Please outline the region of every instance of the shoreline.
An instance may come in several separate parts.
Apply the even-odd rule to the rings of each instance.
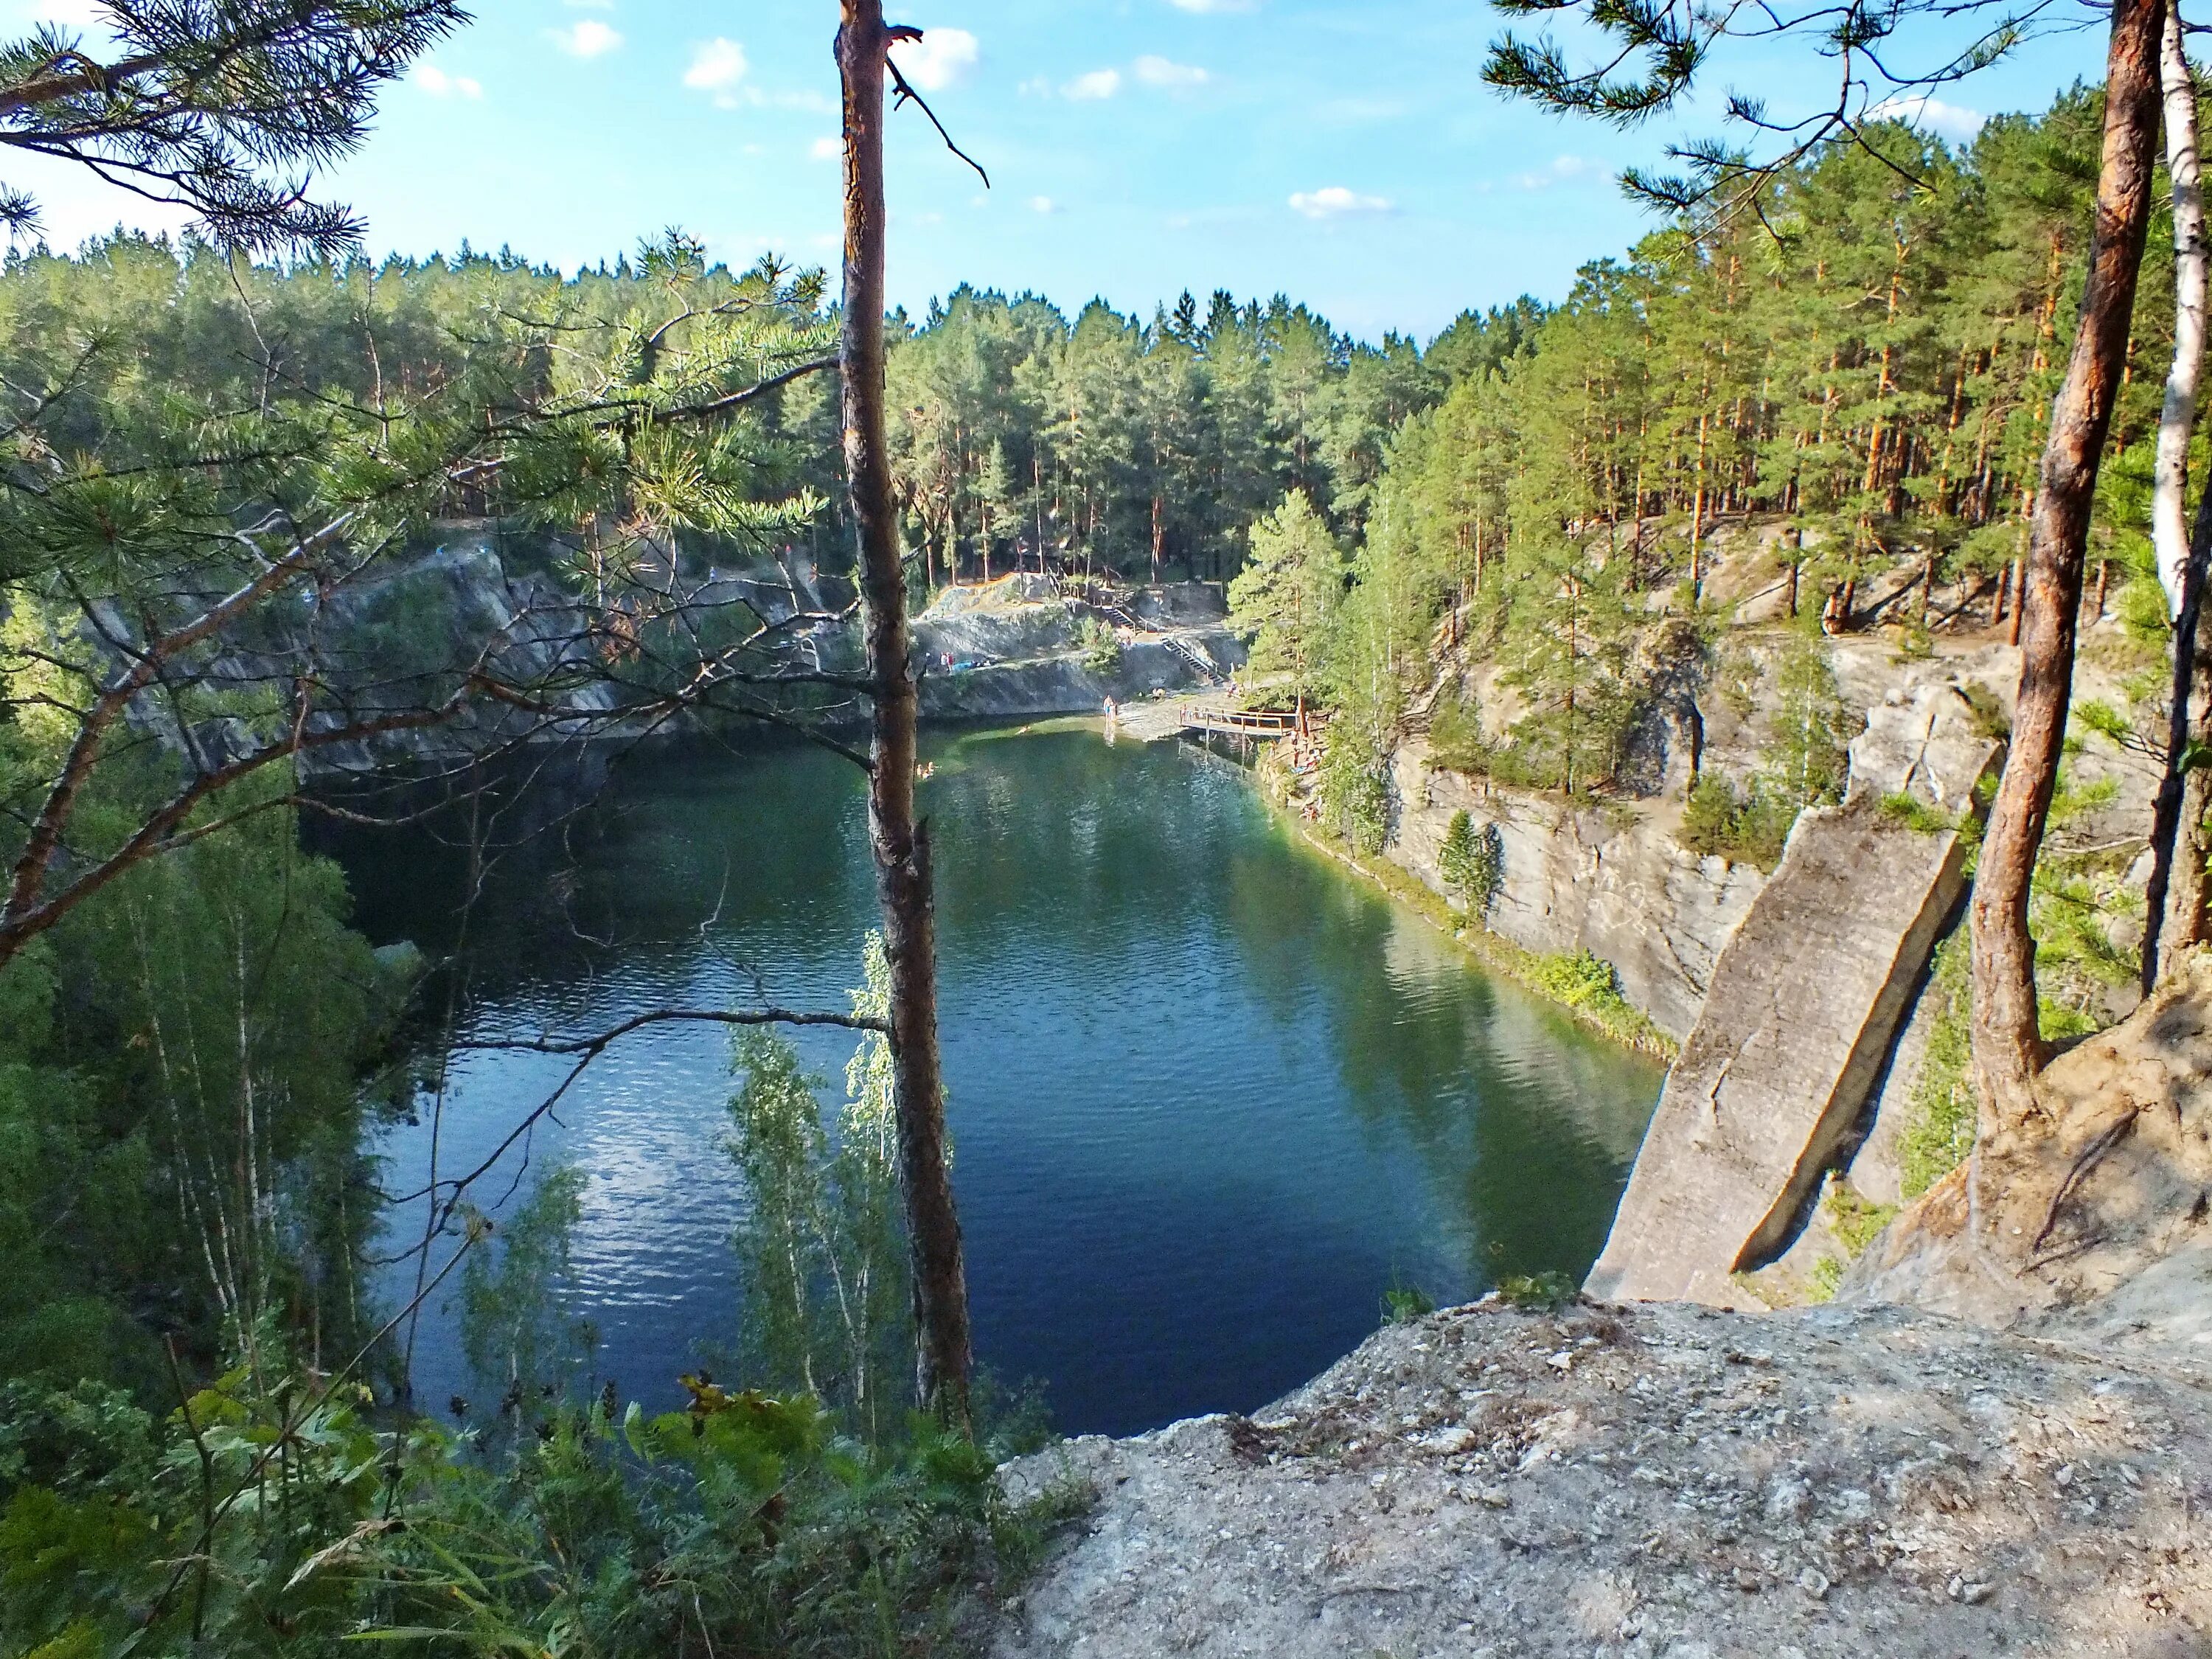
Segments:
[[[1555,994],[1544,981],[1546,958],[1468,921],[1411,872],[1384,856],[1380,870],[1331,832],[1303,818],[1256,767],[1237,769],[1246,774],[1261,801],[1311,849],[1353,872],[1455,944],[1486,971],[1510,982],[1583,1028],[1625,1048],[1670,1066],[1679,1056],[1680,1045],[1623,1000],[1616,1006],[1578,1005]]]

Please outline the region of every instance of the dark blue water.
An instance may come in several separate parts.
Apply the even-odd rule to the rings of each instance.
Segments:
[[[1166,746],[1109,745],[1093,731],[940,736],[922,805],[933,821],[940,895],[941,1022],[979,1357],[1006,1380],[1039,1379],[1063,1431],[1127,1432],[1203,1410],[1252,1410],[1338,1358],[1376,1326],[1386,1288],[1415,1285],[1442,1302],[1478,1293],[1502,1273],[1583,1272],[1598,1250],[1658,1090],[1661,1073],[1474,969],[1452,944],[1301,844],[1235,775]],[[875,915],[858,772],[811,749],[743,756],[702,747],[630,762],[587,809],[502,848],[478,884],[449,826],[349,842],[343,850],[369,933],[466,952],[470,996],[460,1029],[471,1036],[592,1030],[651,1006],[729,1006],[764,992],[779,1005],[842,1008]],[[482,1192],[487,1206],[562,1161],[588,1179],[574,1292],[601,1336],[597,1370],[649,1401],[673,1398],[676,1373],[730,1344],[739,1300],[727,1235],[744,1199],[725,1154],[728,1038],[720,1028],[666,1027],[625,1040],[593,1067]],[[568,1062],[541,1055],[471,1054],[454,1060],[441,1110],[388,1138],[391,1190],[420,1186],[435,1143],[441,1173],[474,1166],[561,1079]],[[432,1309],[416,1353],[419,1399],[469,1391],[449,1310]],[[799,1045],[834,1084],[851,1042],[810,1031]],[[475,884],[465,936],[456,913]]]

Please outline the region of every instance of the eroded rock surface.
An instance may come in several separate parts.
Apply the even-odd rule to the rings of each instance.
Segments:
[[[1972,1202],[1973,1164],[1963,1165],[1902,1214],[1853,1269],[1842,1292],[1847,1298],[1911,1303],[1996,1327],[2075,1318],[2076,1310],[2097,1307],[2096,1319],[2128,1322],[2138,1316],[2112,1311],[2127,1297],[2187,1301],[2190,1285],[2206,1282],[2179,1263],[2155,1277],[2148,1270],[2179,1255],[2199,1261],[2212,1249],[2212,948],[2198,948],[2128,1020],[2088,1038],[2050,1064],[2036,1085],[2049,1125],[2044,1133],[2019,1136],[1980,1154],[1981,1204]],[[2140,1316],[2153,1324],[2166,1316],[2148,1310]]]
[[[1398,815],[1388,855],[1439,892],[1450,891],[1438,866],[1438,854],[1455,812],[1466,809],[1475,822],[1496,824],[1502,849],[1500,889],[1485,920],[1490,929],[1528,951],[1568,954],[1585,948],[1614,966],[1626,999],[1671,1038],[1682,1039],[1696,1024],[1721,953],[1766,879],[1756,867],[1689,851],[1676,838],[1680,808],[1670,803],[1577,807],[1533,794],[1488,787],[1454,773],[1431,769],[1426,744],[1410,739],[1392,757]]]
[[[2203,1655],[2212,1623],[2212,1413],[2200,1388],[2160,1364],[2005,1336],[1892,1307],[1753,1316],[1684,1305],[1518,1313],[1491,1302],[1387,1329],[1316,1381],[1252,1419],[1200,1419],[1126,1442],[1085,1438],[1006,1468],[1017,1492],[1073,1478],[1097,1490],[1089,1520],[999,1623],[997,1659],[1367,1656],[1671,1656],[1673,1659],[1930,1659],[1999,1654],[2143,1658]]]
[[[1808,810],[1797,819],[1783,859],[1722,953],[1700,1017],[1670,1074],[1589,1289],[1600,1299],[1676,1299],[1757,1306],[1731,1276],[1772,1258],[1789,1240],[1821,1178],[1858,1124],[1916,997],[1936,943],[1965,891],[1964,846],[1951,828],[1996,750],[1957,689],[1920,686],[1870,710],[1865,728],[1850,747],[1849,790],[1840,808]]]

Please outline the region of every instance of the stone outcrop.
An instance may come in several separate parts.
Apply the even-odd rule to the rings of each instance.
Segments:
[[[2124,1295],[2142,1304],[2146,1321],[2166,1317],[2148,1310],[2155,1302],[2190,1301],[2212,1249],[2212,948],[2200,948],[2128,1019],[2084,1041],[2048,1066],[2036,1085],[2048,1127],[1984,1149],[1977,1204],[1972,1165],[1961,1167],[1905,1212],[1852,1269],[1840,1293],[1849,1300],[1905,1302],[1996,1327],[2032,1326],[2073,1318],[2075,1310]],[[2212,1337],[2203,1334],[2212,1302],[2206,1302],[2186,1340],[2212,1364]]]
[[[1557,955],[1586,949],[1615,966],[1625,997],[1678,1042],[1694,1026],[1723,950],[1766,880],[1754,866],[1688,851],[1676,840],[1677,813],[1656,805],[1573,807],[1543,797],[1489,787],[1429,765],[1426,744],[1408,739],[1393,758],[1398,809],[1390,856],[1440,893],[1449,890],[1437,866],[1438,850],[1456,811],[1497,826],[1501,840],[1501,886],[1485,921],[1492,930],[1528,951]]]
[[[1731,1306],[1747,1300],[1730,1277],[1779,1253],[1869,1102],[1942,930],[1964,893],[1964,848],[1955,830],[1941,824],[1969,807],[1971,791],[1995,755],[1995,745],[1975,730],[1972,708],[1955,690],[1933,686],[1875,711],[1850,750],[1850,784],[1844,805],[1801,814],[1781,861],[1722,953],[1698,1022],[1670,1073],[1605,1248],[1587,1283],[1591,1295],[1610,1299],[1691,1299]]]
[[[453,524],[441,546],[401,560],[337,592],[319,613],[308,607],[275,617],[263,637],[231,645],[210,672],[241,687],[283,684],[313,649],[331,707],[313,720],[326,726],[381,711],[434,706],[450,695],[459,669],[480,661],[500,679],[562,713],[526,710],[484,697],[437,726],[311,750],[303,765],[324,775],[367,772],[388,764],[469,755],[519,740],[544,744],[628,734],[619,689],[603,672],[601,619],[532,565],[544,550],[507,545],[491,524]],[[1222,682],[1244,660],[1243,648],[1227,629],[1219,592],[1194,583],[1135,592],[1123,607],[1093,607],[1043,576],[1020,575],[945,590],[914,625],[926,718],[1007,719],[1097,712],[1108,696],[1124,701]],[[742,606],[770,623],[811,613],[790,635],[826,666],[858,665],[858,626],[810,619],[844,599],[836,583],[765,560],[743,570],[708,572],[690,600],[700,611]],[[1115,632],[1118,659],[1104,670],[1091,667],[1082,631],[1086,620]],[[222,752],[222,732],[195,733],[209,752]]]
[[[1350,1655],[1824,1659],[1941,1659],[1999,1653],[2045,1659],[2191,1659],[2212,1630],[2212,1405],[2202,1387],[2139,1354],[2003,1336],[1899,1308],[1748,1316],[1680,1304],[1517,1313],[1492,1302],[1387,1328],[1319,1379],[1251,1418],[1199,1419],[1127,1441],[1078,1440],[1001,1472],[1016,1496],[1073,1480],[1095,1498],[1084,1522],[988,1633],[996,1659],[1337,1658]]]
[[[1244,661],[1244,649],[1228,630],[1218,592],[1195,583],[1137,592],[1127,604],[1101,607],[1066,595],[1048,578],[1015,574],[989,585],[948,588],[914,624],[916,647],[922,657],[921,709],[934,719],[1014,719],[1058,714],[1096,714],[1109,697],[1121,702],[1222,682]],[[1118,650],[1111,667],[1092,667],[1081,639],[1085,622],[1114,633]]]

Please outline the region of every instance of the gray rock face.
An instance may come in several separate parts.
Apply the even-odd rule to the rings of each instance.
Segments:
[[[1617,968],[1625,997],[1677,1041],[1695,1025],[1723,947],[1765,882],[1756,867],[1688,852],[1674,837],[1674,813],[1655,807],[1571,809],[1540,797],[1479,787],[1456,774],[1429,769],[1426,745],[1409,740],[1393,760],[1398,808],[1391,856],[1439,893],[1449,893],[1437,860],[1453,814],[1465,809],[1476,823],[1496,823],[1503,843],[1502,885],[1486,921],[1493,931],[1530,951],[1564,954],[1587,948]]]
[[[1994,759],[1995,744],[1978,730],[1973,708],[1956,686],[1948,684],[1913,687],[1868,710],[1866,729],[1850,744],[1846,803],[1855,805],[1906,795],[1935,810],[1956,816],[1970,808],[1972,792]]]
[[[928,719],[1010,719],[1062,714],[1098,714],[1107,697],[1124,703],[1158,691],[1182,690],[1205,684],[1191,657],[1194,651],[1224,677],[1243,661],[1243,648],[1224,629],[1213,629],[1178,634],[1176,646],[1162,638],[1140,638],[1123,645],[1115,670],[1103,675],[1086,666],[1079,653],[1064,653],[1003,662],[981,661],[957,672],[938,668],[926,674],[921,685],[921,713]]]
[[[1589,1294],[1608,1299],[1692,1299],[1729,1306],[1743,1300],[1729,1277],[1778,1250],[1866,1101],[1940,929],[1963,891],[1963,851],[1954,833],[1919,834],[1891,823],[1875,805],[1810,811],[1801,817],[1780,865],[1723,955],[1704,1012],[1670,1073],[1603,1253],[1587,1281]]]
[[[1202,1418],[1129,1440],[1081,1439],[1001,1471],[1017,1497],[1071,1480],[1096,1495],[1086,1521],[989,1632],[995,1659],[1329,1658],[1373,1655],[1939,1659],[2002,1653],[2053,1659],[2187,1659],[2212,1621],[2212,1418],[2203,1390],[2172,1373],[2125,1357],[1992,1334],[1901,1309],[1825,1309],[1802,1315],[1747,1316],[1682,1305],[1519,1314],[1492,1303],[1385,1329],[1327,1374],[1253,1418]]]
[[[1917,992],[1935,945],[1964,894],[1964,850],[1954,830],[1911,827],[1884,804],[1906,795],[1932,811],[1958,814],[1995,755],[1995,744],[1976,730],[1972,707],[1954,687],[1923,686],[1871,710],[1866,729],[1851,744],[1845,805],[1801,814],[1779,865],[1727,945],[1696,1025],[1668,1079],[1603,1253],[1587,1281],[1590,1294],[1609,1299],[1691,1299],[1731,1306],[1745,1301],[1729,1275],[1771,1259],[1786,1243],[1825,1171],[1858,1124]]]

